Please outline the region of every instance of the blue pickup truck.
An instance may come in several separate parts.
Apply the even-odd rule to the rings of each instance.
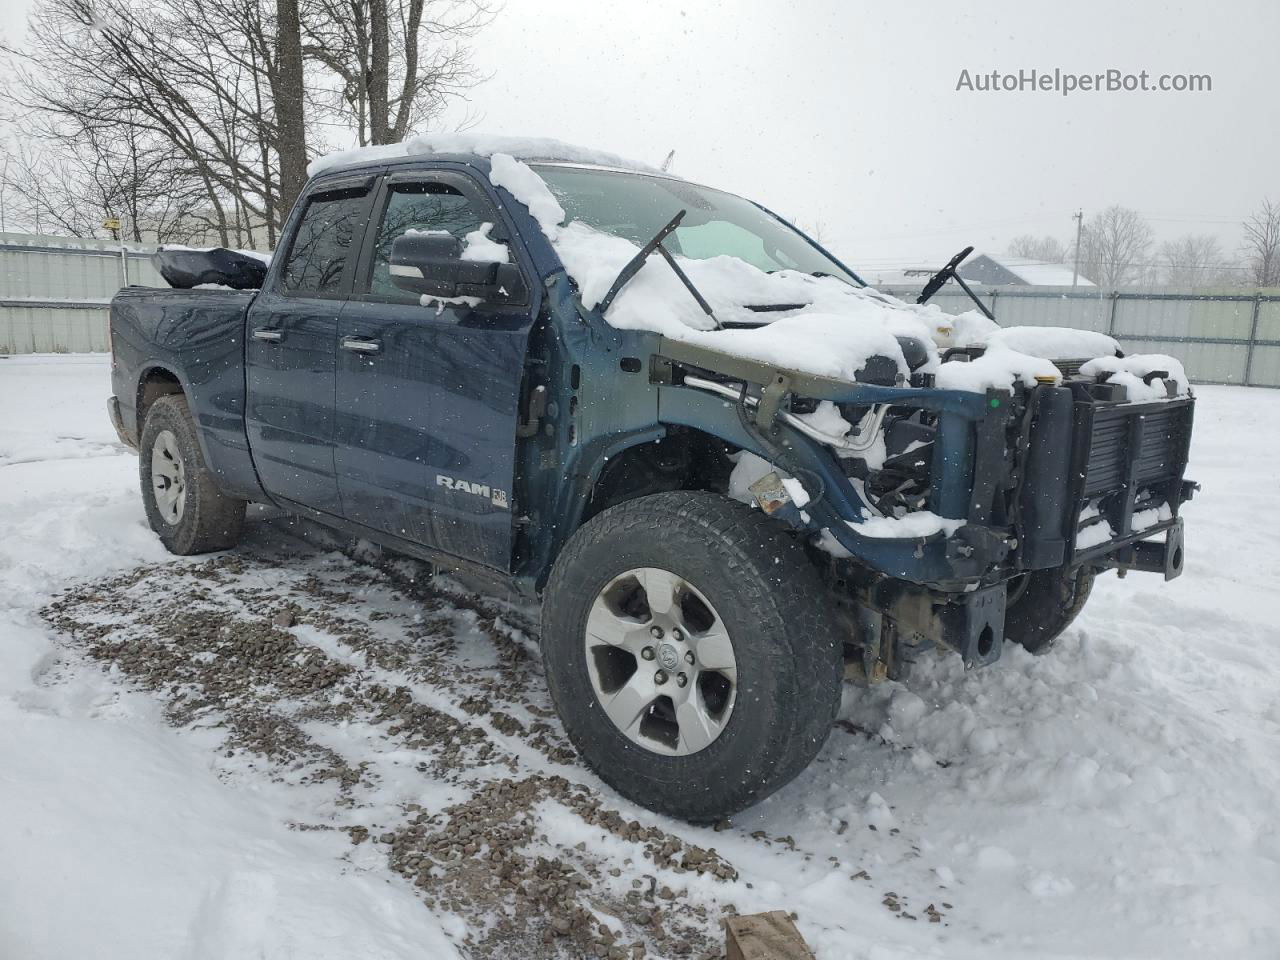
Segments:
[[[1171,381],[1164,396],[1132,395],[1111,371],[1080,372],[1085,357],[1055,357],[1047,372],[1000,387],[943,388],[943,372],[983,361],[983,346],[938,347],[901,335],[892,357],[870,356],[854,376],[834,377],[735,349],[745,326],[780,323],[804,303],[754,303],[725,322],[692,278],[696,261],[747,260],[758,274],[811,278],[901,310],[795,227],[747,200],[663,174],[546,156],[523,158],[573,219],[637,252],[608,291],[585,295],[539,217],[496,170],[496,155],[442,152],[358,158],[315,174],[289,217],[269,268],[229,254],[174,254],[166,264],[188,289],[125,288],[111,302],[112,419],[122,439],[139,451],[141,488],[151,526],[174,554],[192,554],[235,546],[249,501],[268,504],[541,602],[545,677],[566,730],[586,761],[617,791],[653,809],[698,822],[717,820],[766,796],[802,771],[826,740],[846,680],[897,678],[922,651],[944,646],[977,668],[997,660],[1005,641],[1044,651],[1080,611],[1096,575],[1109,569],[1178,575],[1184,558],[1180,506],[1195,488],[1184,478],[1194,400]],[[609,322],[633,278],[672,271],[707,318],[706,334],[690,338]],[[1139,386],[1162,385],[1166,370],[1149,370]]]

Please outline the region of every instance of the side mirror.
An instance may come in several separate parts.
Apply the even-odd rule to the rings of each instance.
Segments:
[[[444,232],[411,232],[396,238],[392,244],[389,268],[391,281],[397,287],[416,294],[439,298],[474,297],[486,302],[503,303],[520,303],[526,298],[525,286],[518,265],[510,263],[463,259],[464,246],[461,240]]]

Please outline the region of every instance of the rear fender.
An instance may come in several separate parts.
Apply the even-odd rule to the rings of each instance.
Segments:
[[[141,400],[148,380],[157,370],[175,379],[190,410],[196,426],[196,434],[204,460],[222,493],[267,503],[267,495],[260,485],[252,466],[244,436],[243,418],[238,418],[235,423],[223,422],[210,412],[212,408],[197,386],[193,385],[182,371],[163,361],[149,360],[142,365],[132,393],[133,409],[123,414],[135,423],[140,444],[144,425],[141,407]],[[237,435],[242,442],[234,442]]]

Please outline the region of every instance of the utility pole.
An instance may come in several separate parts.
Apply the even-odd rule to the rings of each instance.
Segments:
[[[123,287],[129,287],[129,267],[128,263],[126,242],[124,230],[120,229],[120,259],[122,275]]]
[[[5,191],[7,180],[7,170],[10,158],[6,152],[3,168],[0,172],[0,233],[4,233],[6,229],[5,220]]]
[[[1075,288],[1078,282],[1080,259],[1080,249],[1082,233],[1082,222],[1083,218],[1082,209],[1078,209],[1073,218],[1077,221],[1077,226],[1074,258],[1072,287]]]
[[[123,222],[121,218],[110,216],[103,221],[103,227],[111,232],[111,239],[120,243],[120,258],[122,286],[128,286],[128,273],[127,250],[124,238]]]

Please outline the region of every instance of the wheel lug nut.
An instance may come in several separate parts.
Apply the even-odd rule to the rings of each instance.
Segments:
[[[664,635],[662,628],[658,626],[654,626],[650,628],[650,634],[656,639],[662,639]]]
[[[662,670],[658,670],[654,676],[654,680],[655,684],[660,685],[665,684],[668,678],[668,676],[666,672]]]
[[[684,640],[682,632],[679,628],[674,628],[672,631],[672,636],[674,640],[679,641]]]
[[[678,686],[682,688],[686,686],[688,682],[688,678],[684,672],[677,673],[676,681]]]
[[[685,661],[692,665],[695,661],[695,657],[693,651],[688,651],[685,655]]]
[[[653,647],[644,647],[641,652],[642,658],[648,661],[654,660],[655,656],[655,652]]]

